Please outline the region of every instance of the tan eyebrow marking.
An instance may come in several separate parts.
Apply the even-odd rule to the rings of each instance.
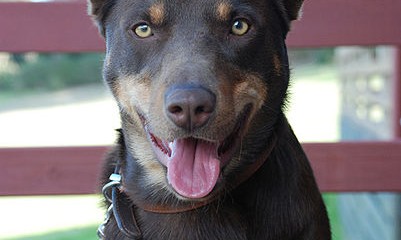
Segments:
[[[217,19],[224,21],[226,21],[230,19],[231,9],[232,11],[232,5],[226,1],[224,0],[217,4],[217,5],[216,9]]]
[[[162,23],[164,19],[165,15],[164,4],[160,2],[159,2],[157,3],[156,3],[151,6],[150,7],[148,11],[149,11],[149,13],[151,20],[152,23],[158,25]]]

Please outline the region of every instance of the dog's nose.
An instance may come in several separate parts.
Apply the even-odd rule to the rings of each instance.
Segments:
[[[173,87],[169,89],[166,93],[165,98],[165,108],[167,116],[179,127],[183,128],[187,130],[191,131],[197,128],[201,127],[207,123],[215,109],[216,99],[215,95],[211,92],[203,87],[184,86],[182,87]]]

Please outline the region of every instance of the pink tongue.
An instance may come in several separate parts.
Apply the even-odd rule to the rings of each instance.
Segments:
[[[217,145],[215,144],[191,138],[175,140],[172,147],[171,145],[173,155],[168,163],[167,170],[168,179],[173,188],[181,195],[188,198],[200,198],[209,194],[213,189],[216,183],[220,173],[220,162],[217,157]]]

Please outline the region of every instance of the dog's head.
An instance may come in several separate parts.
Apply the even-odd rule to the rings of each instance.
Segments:
[[[104,78],[116,99],[120,108],[124,136],[128,149],[143,171],[140,181],[143,185],[154,186],[169,192],[182,199],[205,199],[213,191],[227,184],[244,165],[252,163],[265,148],[276,118],[281,112],[289,79],[288,60],[284,41],[292,20],[296,19],[303,0],[197,0],[189,1],[167,0],[90,0],[90,11],[106,41],[107,50],[104,66]]]

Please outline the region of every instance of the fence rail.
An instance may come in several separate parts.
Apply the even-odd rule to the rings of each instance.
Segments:
[[[0,182],[0,195],[85,194],[94,193],[98,190],[97,185],[97,175],[101,169],[102,158],[107,151],[108,147],[59,147],[55,148],[20,148],[0,149],[0,167],[1,171]],[[353,142],[345,143],[314,143],[302,144],[309,157],[321,190],[326,192],[349,191],[401,191],[401,140],[392,142]]]

